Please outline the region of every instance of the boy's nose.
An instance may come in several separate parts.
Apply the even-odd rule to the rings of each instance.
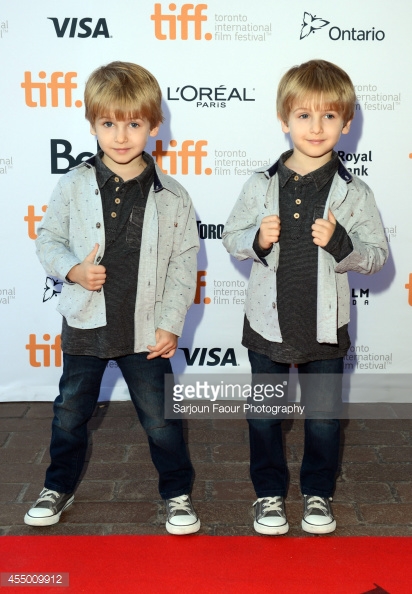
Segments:
[[[120,143],[122,143],[126,142],[127,138],[127,135],[125,130],[118,130],[116,136],[116,141]]]
[[[312,132],[316,133],[320,133],[322,129],[322,124],[321,120],[314,119],[312,122],[311,128]]]

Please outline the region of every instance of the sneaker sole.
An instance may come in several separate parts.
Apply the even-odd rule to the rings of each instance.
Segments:
[[[74,496],[72,496],[66,503],[60,512],[51,516],[44,517],[38,518],[30,515],[30,510],[25,514],[24,521],[27,525],[40,527],[43,526],[50,526],[55,524],[59,522],[61,514],[72,504],[74,500]]]
[[[267,526],[257,523],[259,522],[254,521],[254,529],[257,533],[267,535],[282,535],[286,534],[289,530],[289,524],[287,523],[281,526],[276,527],[272,526]]]
[[[200,527],[200,522],[199,518],[196,522],[190,525],[182,526],[177,526],[166,522],[166,529],[168,533],[175,535],[182,535],[191,534],[199,531]]]
[[[319,525],[319,526],[307,523],[305,520],[302,520],[302,529],[306,532],[313,534],[327,534],[335,531],[336,527],[336,522],[335,520],[332,522],[328,524],[324,525]]]

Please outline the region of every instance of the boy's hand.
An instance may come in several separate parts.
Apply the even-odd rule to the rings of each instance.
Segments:
[[[266,250],[270,248],[274,243],[278,242],[280,233],[280,218],[276,215],[270,215],[262,219],[258,239],[259,245],[262,249]]]
[[[152,359],[160,356],[162,358],[171,358],[175,354],[177,347],[178,341],[178,337],[174,334],[165,330],[158,328],[155,333],[156,341],[156,346],[146,346],[150,352],[146,359]]]
[[[329,209],[328,216],[328,220],[322,219],[317,219],[312,226],[312,231],[313,241],[317,246],[324,247],[328,244],[335,230],[336,224],[336,220],[330,209]]]
[[[67,277],[71,282],[79,284],[86,289],[90,291],[96,291],[100,289],[105,282],[106,276],[106,270],[104,266],[94,264],[94,260],[100,245],[96,243],[93,249],[87,257],[82,262],[71,269],[67,275]]]

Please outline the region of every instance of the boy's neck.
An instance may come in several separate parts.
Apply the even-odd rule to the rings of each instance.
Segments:
[[[332,159],[332,151],[320,157],[310,157],[299,152],[294,149],[292,155],[284,162],[285,166],[294,171],[298,174],[302,176],[306,175],[320,168],[327,163]]]
[[[114,173],[120,177],[125,181],[132,179],[140,175],[146,167],[146,163],[141,155],[137,158],[128,163],[122,164],[117,163],[114,161],[103,152],[102,162]]]

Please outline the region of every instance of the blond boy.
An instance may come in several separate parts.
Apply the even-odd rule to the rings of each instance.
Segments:
[[[348,134],[355,111],[355,91],[349,76],[338,66],[323,60],[312,60],[289,70],[280,80],[277,97],[277,109],[282,131],[290,136],[293,148],[282,155],[271,167],[257,171],[246,183],[225,227],[223,241],[228,251],[239,260],[251,258],[253,262],[246,303],[242,344],[248,349],[253,374],[275,374],[286,378],[291,364],[298,364],[302,396],[306,409],[304,454],[301,467],[300,480],[304,504],[302,529],[315,535],[333,532],[337,526],[330,507],[338,466],[340,422],[338,417],[341,400],[343,359],[350,345],[348,330],[349,304],[348,270],[370,275],[381,269],[387,258],[388,250],[382,225],[372,192],[364,182],[346,170],[333,149],[342,134]],[[276,418],[248,419],[251,451],[251,477],[256,493],[254,529],[259,533],[272,535],[285,534],[289,528],[284,503],[287,487],[287,469],[283,450],[281,420]]]
[[[101,148],[99,153],[62,177],[53,193],[45,216],[38,230],[37,253],[47,273],[65,281],[58,308],[63,317],[62,337],[63,365],[59,396],[55,400],[50,451],[51,463],[47,470],[44,487],[37,501],[23,519],[31,526],[48,526],[58,522],[61,514],[73,502],[75,489],[83,468],[87,446],[87,423],[93,413],[99,394],[101,380],[109,359],[115,360],[123,374],[140,421],[147,434],[151,456],[159,475],[159,493],[166,502],[168,531],[176,535],[199,531],[200,523],[188,497],[194,475],[183,438],[181,421],[164,419],[164,375],[171,373],[170,359],[175,353],[187,310],[193,301],[196,283],[196,258],[198,239],[193,206],[187,193],[179,183],[163,173],[144,149],[149,137],[155,136],[163,119],[160,88],[154,76],[142,67],[128,62],[113,62],[94,71],[86,82],[85,95],[86,116]]]

